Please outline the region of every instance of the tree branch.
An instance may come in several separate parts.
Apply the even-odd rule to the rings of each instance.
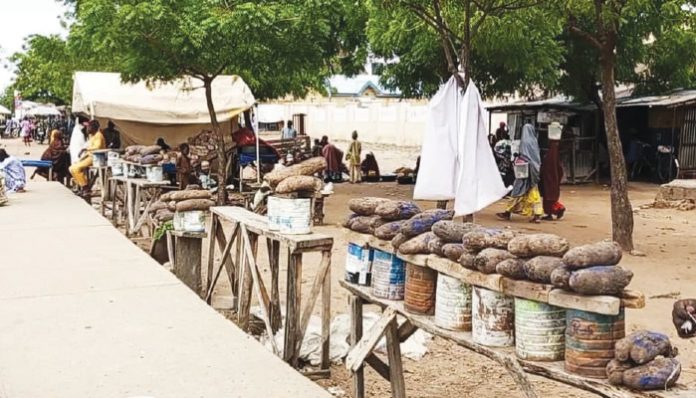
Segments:
[[[569,31],[574,34],[581,38],[594,47],[599,50],[603,48],[601,41],[594,35],[583,30],[577,26],[577,22],[574,17],[570,17],[568,22],[569,26]]]

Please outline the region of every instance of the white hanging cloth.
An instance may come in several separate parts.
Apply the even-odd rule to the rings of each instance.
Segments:
[[[430,200],[434,201],[451,200],[455,198],[458,177],[457,172],[457,155],[459,123],[458,118],[458,108],[461,96],[455,79],[451,78],[432,98],[428,105],[428,114],[423,139],[419,171],[414,193],[414,200]]]
[[[499,172],[487,138],[486,111],[483,106],[479,91],[472,81],[463,96],[453,76],[429,102],[429,111],[422,148],[420,168],[414,193],[415,200],[455,200],[455,212],[457,216],[472,214],[488,206],[505,196],[508,191],[505,187]]]
[[[488,140],[487,113],[476,85],[471,80],[460,104],[460,145],[458,149],[459,163],[460,163],[457,189],[454,208],[456,215],[468,215],[479,211],[504,197],[509,190],[505,186],[498,168]]]
[[[79,122],[79,118],[76,118],[74,127],[70,137],[69,148],[70,155],[71,159],[71,164],[77,164],[80,160],[80,152],[84,149],[86,144],[86,140],[82,132],[82,126]]]

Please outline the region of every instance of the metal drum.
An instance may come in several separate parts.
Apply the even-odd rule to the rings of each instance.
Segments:
[[[349,243],[348,246],[346,260],[346,270],[345,279],[347,282],[364,286],[369,286],[371,279],[371,269],[374,253],[372,249]]]
[[[437,282],[435,306],[435,324],[443,329],[462,331],[471,331],[472,327],[472,290],[471,286],[457,279],[444,274],[439,274],[437,278]]]
[[[566,334],[565,367],[566,371],[586,377],[597,378],[606,378],[605,368],[609,361],[614,358],[614,347],[616,342],[625,336],[624,311],[622,307],[620,314],[615,316],[604,315],[577,310],[567,309],[566,314],[567,327]]]
[[[514,342],[514,301],[512,297],[486,289],[478,287],[474,287],[472,297],[472,333],[474,342],[487,346],[497,347],[512,346]]]
[[[307,234],[311,233],[311,199],[294,199],[271,196],[268,199],[268,212],[269,229],[286,234]]]
[[[437,277],[437,272],[431,269],[407,263],[406,268],[405,295],[405,309],[409,312],[417,314],[431,315],[434,311],[435,305]]]
[[[372,280],[371,282],[373,295],[377,297],[393,300],[403,300],[405,291],[405,266],[402,260],[391,254],[376,249],[373,256],[372,273]]]
[[[539,302],[519,298],[515,298],[515,337],[516,353],[519,358],[536,361],[556,361],[563,360],[565,352],[566,313],[565,309]]]

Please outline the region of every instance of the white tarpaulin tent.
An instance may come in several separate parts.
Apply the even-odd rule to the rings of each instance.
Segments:
[[[163,137],[170,144],[175,145],[200,132],[211,127],[203,83],[195,78],[184,78],[168,83],[156,83],[149,85],[145,82],[131,84],[122,82],[119,73],[75,72],[72,109],[74,113],[81,113],[104,122],[111,120],[117,125],[122,134],[122,140],[127,144],[152,144],[159,137]],[[212,96],[218,119],[228,133],[232,130],[232,123],[236,123],[237,116],[254,105],[255,99],[251,91],[242,78],[235,76],[219,76],[212,83]]]
[[[45,105],[39,105],[26,111],[26,115],[33,116],[60,116],[61,114],[59,110],[54,107]]]
[[[509,190],[504,186],[488,141],[487,115],[478,90],[474,83],[470,82],[466,92],[462,95],[454,76],[435,95],[429,103],[428,118],[422,147],[420,168],[414,193],[414,200],[455,200],[455,212],[457,216],[472,214],[501,199]]]
[[[7,115],[11,114],[11,111],[8,109],[1,105],[0,106],[0,114],[4,114]]]

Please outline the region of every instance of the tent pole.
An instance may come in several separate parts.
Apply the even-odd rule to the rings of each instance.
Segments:
[[[256,140],[256,157],[257,163],[256,161],[257,171],[257,184],[261,184],[261,171],[260,167],[261,163],[260,158],[260,148],[258,122],[258,116],[257,118],[258,110],[258,105],[254,105],[253,109],[254,113],[251,115],[254,117],[253,122],[253,126],[249,126],[254,132]]]

